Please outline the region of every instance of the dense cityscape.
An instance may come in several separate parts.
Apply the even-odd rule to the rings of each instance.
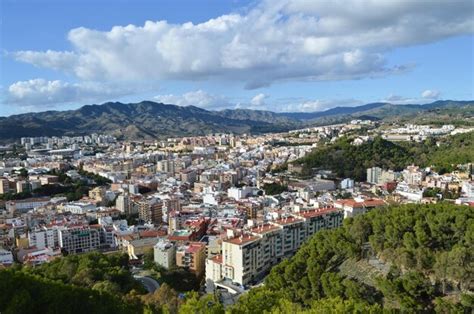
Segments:
[[[424,204],[449,203],[474,207],[474,187],[472,163],[457,164],[451,171],[432,165],[410,164],[398,169],[385,169],[375,166],[364,169],[365,181],[339,177],[334,170],[322,164],[312,169],[310,176],[305,175],[300,160],[310,157],[314,150],[334,146],[341,140],[348,141],[352,147],[363,147],[376,142],[418,145],[431,139],[440,142],[445,138],[464,136],[472,147],[473,129],[448,125],[437,128],[416,125],[390,126],[366,120],[352,120],[349,124],[332,125],[272,134],[254,135],[215,134],[197,137],[171,138],[162,141],[122,142],[106,135],[67,137],[26,137],[2,148],[0,191],[3,209],[0,218],[0,266],[11,267],[18,264],[34,268],[76,254],[91,252],[127,255],[129,272],[152,293],[162,284],[177,285],[171,281],[192,278],[192,285],[184,289],[218,296],[223,305],[231,307],[242,294],[261,285],[273,266],[294,255],[309,238],[322,230],[341,227],[346,219],[351,219],[375,208],[398,204]],[[472,149],[467,157],[472,158]]]
[[[0,0],[0,314],[74,314],[79,313],[144,314],[360,314],[408,313],[473,314],[474,304],[474,0],[229,0],[91,0]]]

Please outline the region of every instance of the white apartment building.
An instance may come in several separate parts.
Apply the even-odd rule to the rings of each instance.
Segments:
[[[118,194],[116,201],[116,205],[117,209],[123,213],[128,214],[130,214],[130,197],[126,194],[120,194],[119,196]]]
[[[42,227],[42,228],[31,230],[28,234],[29,245],[37,248],[38,249],[43,249],[47,247],[50,248],[54,248],[59,247],[59,243],[58,228],[50,228]]]
[[[380,178],[382,174],[382,169],[379,167],[373,167],[367,169],[367,182],[373,184],[378,184],[380,180]]]
[[[424,180],[426,176],[426,172],[424,170],[420,170],[418,166],[408,166],[403,172],[403,178],[405,182],[409,185],[421,185],[422,181]]]
[[[170,242],[159,241],[154,247],[154,260],[156,264],[160,265],[165,268],[168,269],[176,265],[176,248],[174,244]]]
[[[229,198],[234,198],[235,200],[239,200],[243,198],[247,198],[252,192],[252,188],[247,186],[246,186],[242,188],[233,187],[228,189],[227,193]]]
[[[97,210],[97,208],[93,203],[89,202],[81,202],[77,201],[79,202],[73,202],[66,204],[62,207],[65,212],[70,212],[76,214],[84,214],[88,212]]]
[[[14,262],[12,252],[4,249],[0,248],[0,265],[10,265]]]
[[[206,281],[218,282],[227,279],[241,285],[246,285],[260,280],[267,274],[271,267],[279,262],[284,258],[293,255],[302,244],[312,235],[319,230],[333,228],[342,225],[343,212],[334,208],[318,209],[305,211],[254,227],[240,235],[230,237],[222,241],[222,255],[217,255],[206,260]]]

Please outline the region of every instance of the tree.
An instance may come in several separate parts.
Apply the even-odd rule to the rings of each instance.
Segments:
[[[215,296],[208,294],[200,298],[196,292],[190,292],[187,296],[184,303],[179,307],[179,313],[184,314],[223,314],[225,313],[223,305],[217,300]]]

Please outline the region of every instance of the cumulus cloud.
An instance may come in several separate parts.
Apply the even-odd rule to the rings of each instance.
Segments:
[[[421,93],[421,97],[425,99],[429,99],[434,100],[439,98],[440,94],[440,92],[436,90],[426,90]]]
[[[70,83],[59,80],[50,81],[44,79],[39,78],[26,81],[19,81],[10,85],[6,91],[6,104],[15,105],[21,108],[31,110],[39,108],[42,109],[52,108],[59,104],[76,102],[91,101],[104,101],[116,97],[124,96],[138,91],[132,85],[122,86],[122,85],[91,82]]]
[[[269,85],[276,81],[297,80],[332,80],[355,79],[382,76],[407,70],[407,65],[402,64],[389,67],[383,54],[394,48],[431,42],[453,36],[472,33],[474,26],[472,4],[471,0],[443,1],[391,1],[355,0],[317,1],[295,0],[265,0],[253,6],[244,13],[223,15],[199,24],[188,23],[172,24],[165,21],[148,21],[142,26],[131,25],[114,27],[108,31],[100,31],[83,27],[72,29],[67,36],[73,47],[72,51],[19,51],[13,54],[17,60],[43,67],[65,71],[85,80],[179,79],[184,80],[215,79],[236,80],[243,83],[246,88],[256,88]]]
[[[256,95],[251,99],[250,104],[254,106],[261,106],[265,104],[265,99],[269,97],[268,96],[262,93],[260,93]]]
[[[180,106],[196,106],[207,109],[222,109],[232,107],[235,105],[223,96],[210,94],[202,90],[197,90],[185,93],[181,95],[171,94],[158,95],[154,97],[155,101],[167,104],[172,104]]]

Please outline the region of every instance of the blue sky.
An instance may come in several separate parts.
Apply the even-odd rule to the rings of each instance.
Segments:
[[[0,116],[33,111],[71,109],[86,104],[110,101],[140,101],[146,99],[181,105],[194,105],[213,110],[236,107],[279,111],[320,111],[339,105],[350,106],[377,101],[389,101],[395,103],[420,103],[443,99],[469,100],[474,98],[474,4],[470,1],[367,1],[363,0],[329,1],[282,0],[256,1],[191,0],[187,1],[76,1],[21,1],[3,0],[1,4],[1,77]]]

